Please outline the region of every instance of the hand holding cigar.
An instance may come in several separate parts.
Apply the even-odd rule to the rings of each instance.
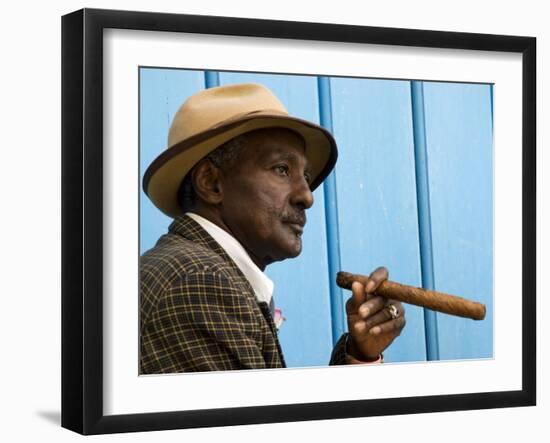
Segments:
[[[484,320],[486,313],[486,308],[483,304],[452,295],[447,294],[406,285],[386,280],[379,285],[374,293],[375,295],[427,308],[436,311],[452,315],[479,320]],[[343,272],[338,272],[336,281],[339,286],[345,289],[351,289],[352,282],[357,281],[366,286],[369,280],[369,277],[362,275]]]

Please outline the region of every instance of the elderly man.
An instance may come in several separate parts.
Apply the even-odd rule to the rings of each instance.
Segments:
[[[318,125],[290,116],[277,98],[265,87],[255,84],[240,84],[208,89],[200,92],[185,102],[175,116],[169,133],[168,148],[150,166],[144,175],[144,190],[156,206],[175,220],[155,246],[142,256],[140,264],[140,370],[142,374],[218,370],[276,368],[284,367],[285,363],[273,318],[272,283],[263,272],[270,263],[298,256],[302,249],[302,235],[306,220],[305,211],[313,205],[313,191],[333,169],[337,155],[336,144],[331,134]],[[400,303],[373,296],[372,292],[388,275],[386,268],[379,268],[371,274],[372,281],[367,288],[356,282],[346,306],[349,334],[344,334],[333,350],[330,364],[374,363],[382,361],[382,353],[400,333],[405,324],[404,310]]]

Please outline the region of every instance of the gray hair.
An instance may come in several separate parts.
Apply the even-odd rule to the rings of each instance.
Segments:
[[[234,166],[240,155],[245,144],[245,138],[243,133],[220,146],[210,153],[206,157],[213,165],[225,171],[229,170]],[[180,207],[184,213],[194,208],[197,199],[197,195],[194,189],[192,181],[192,172],[193,168],[185,176],[179,188],[177,197]]]

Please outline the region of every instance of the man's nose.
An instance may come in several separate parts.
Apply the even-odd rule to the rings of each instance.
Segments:
[[[303,207],[303,209],[309,209],[313,205],[314,199],[313,195],[308,182],[304,177],[295,181],[291,202],[296,205]]]

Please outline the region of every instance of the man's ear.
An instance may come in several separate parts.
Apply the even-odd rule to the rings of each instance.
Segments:
[[[223,199],[223,194],[222,190],[220,169],[213,164],[207,158],[203,158],[192,170],[192,181],[194,189],[198,197],[207,204],[216,205],[220,203]]]

